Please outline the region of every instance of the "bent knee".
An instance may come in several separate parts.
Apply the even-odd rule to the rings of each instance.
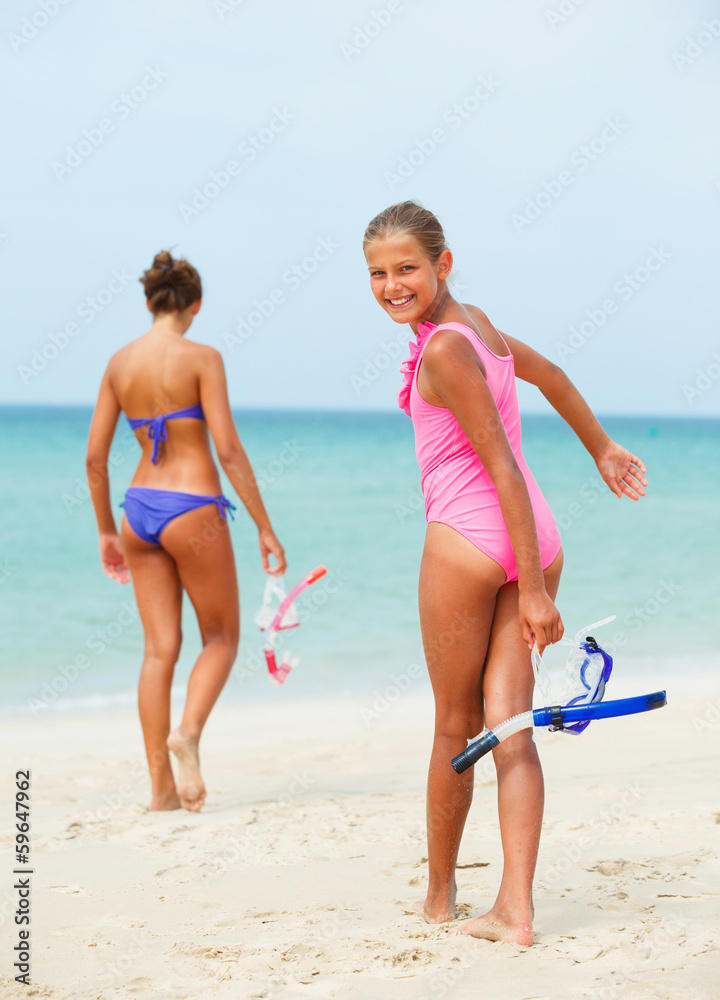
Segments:
[[[519,698],[515,700],[507,698],[494,700],[490,699],[485,701],[485,723],[488,729],[493,729],[502,723],[532,709],[532,694],[527,698]]]
[[[435,735],[447,738],[460,739],[470,739],[480,733],[483,729],[483,714],[479,707],[478,709],[450,710],[437,709],[436,713],[435,726]]]
[[[203,636],[203,646],[207,648],[211,646],[217,647],[221,647],[226,656],[233,662],[237,655],[239,644],[239,634],[237,630],[230,629],[228,630],[221,629]]]
[[[152,663],[160,667],[167,669],[173,669],[179,658],[182,640],[182,634],[176,636],[163,638],[154,638],[146,642],[144,659],[148,663]]]
[[[496,767],[511,766],[515,763],[526,763],[531,760],[537,760],[537,749],[533,739],[533,728],[527,728],[516,733],[499,743],[492,751]]]

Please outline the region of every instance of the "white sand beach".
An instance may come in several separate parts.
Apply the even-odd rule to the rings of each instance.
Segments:
[[[461,923],[427,927],[411,909],[425,887],[424,784],[431,729],[430,695],[406,694],[369,729],[359,711],[371,701],[318,702],[277,708],[218,706],[204,737],[203,769],[210,794],[203,813],[151,813],[138,723],[133,713],[9,721],[2,724],[2,796],[9,819],[16,768],[32,768],[32,862],[31,986],[13,982],[14,909],[12,831],[3,823],[2,953],[0,995],[68,1000],[277,998],[318,1000],[332,997],[392,1000],[492,996],[504,1000],[570,1000],[576,998],[717,1000],[720,977],[720,865],[718,861],[720,700],[670,701],[668,707],[641,717],[596,723],[580,738],[544,733],[537,735],[546,775],[547,802],[536,888],[536,942],[530,949],[475,940],[457,932]],[[462,918],[483,912],[493,901],[501,865],[492,765],[484,761],[477,767],[476,794],[460,857],[458,896]]]

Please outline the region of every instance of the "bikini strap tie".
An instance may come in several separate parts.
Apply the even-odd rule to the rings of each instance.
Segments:
[[[234,521],[234,512],[237,508],[223,495],[220,495],[214,498],[214,502],[222,519],[227,521],[227,516],[226,511],[230,513],[230,518]]]
[[[168,434],[165,415],[148,419],[148,438],[153,441],[152,463],[157,465],[157,460],[160,443],[167,440]]]

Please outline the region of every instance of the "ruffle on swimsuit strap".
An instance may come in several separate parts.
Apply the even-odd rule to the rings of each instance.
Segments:
[[[436,328],[435,324],[419,322],[418,327],[417,340],[411,340],[408,345],[410,356],[402,362],[399,370],[403,377],[403,383],[397,395],[399,407],[409,416],[411,415],[410,408],[410,393],[418,357],[428,337]]]

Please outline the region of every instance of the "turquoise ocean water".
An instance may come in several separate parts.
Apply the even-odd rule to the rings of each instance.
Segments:
[[[302,661],[280,690],[271,686],[259,655],[260,634],[252,620],[265,587],[253,525],[241,507],[232,528],[241,588],[243,635],[239,660],[222,699],[261,702],[354,693],[370,697],[391,687],[402,675],[419,688],[426,682],[412,665],[423,665],[416,605],[416,585],[425,525],[410,420],[401,412],[379,414],[238,411],[235,419],[263,488],[264,498],[289,557],[288,586],[323,561],[331,574],[308,591],[301,603],[303,627],[288,634],[288,646]],[[568,633],[612,613],[618,620],[600,634],[614,648],[617,671],[638,681],[638,691],[652,689],[652,675],[680,678],[690,672],[717,672],[718,556],[720,545],[720,422],[641,418],[609,418],[603,422],[611,435],[641,456],[648,467],[649,494],[640,504],[617,500],[602,483],[589,456],[558,417],[524,417],[524,453],[560,524],[566,560],[558,602]],[[91,412],[89,408],[0,407],[2,489],[0,715],[43,714],[131,705],[142,653],[142,634],[130,588],[109,581],[100,570],[94,518],[84,481],[84,453]],[[112,493],[116,511],[137,460],[138,446],[123,421],[112,449]],[[200,648],[197,627],[189,604],[185,609],[184,650],[175,675],[180,689]]]

